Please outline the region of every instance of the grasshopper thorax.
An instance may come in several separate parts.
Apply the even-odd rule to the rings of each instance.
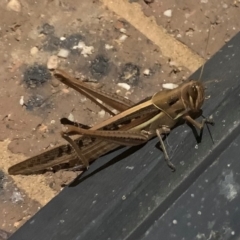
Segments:
[[[190,109],[194,111],[199,111],[201,108],[203,104],[204,100],[204,88],[203,84],[199,81],[191,81],[185,85],[184,83],[181,93],[181,97],[186,109],[187,108]]]

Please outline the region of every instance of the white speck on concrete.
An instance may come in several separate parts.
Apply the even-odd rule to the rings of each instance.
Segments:
[[[184,161],[180,161],[181,166],[184,166],[185,164],[185,162]]]
[[[177,225],[176,224],[178,223],[177,220],[174,219],[173,222],[173,224]]]
[[[133,170],[134,168],[134,166],[127,166],[126,169]]]

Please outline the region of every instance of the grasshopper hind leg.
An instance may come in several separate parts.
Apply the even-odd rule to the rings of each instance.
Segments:
[[[89,167],[89,163],[87,159],[85,157],[81,152],[81,151],[75,142],[65,133],[61,132],[61,136],[70,144],[75,151],[79,159],[83,164],[86,168],[87,170]]]
[[[170,132],[170,128],[166,126],[164,126],[161,128],[156,129],[156,133],[159,139],[161,147],[163,151],[165,159],[166,162],[169,167],[173,172],[176,171],[176,168],[172,162],[171,162],[169,157],[164,143],[162,138],[161,134],[166,134]]]

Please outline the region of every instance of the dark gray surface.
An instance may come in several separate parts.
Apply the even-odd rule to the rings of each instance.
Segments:
[[[217,53],[205,66],[202,78],[206,84],[207,89],[206,94],[210,99],[206,100],[203,108],[205,116],[213,115],[215,126],[210,128],[214,141],[214,145],[206,128],[201,143],[197,143],[192,131],[187,125],[176,128],[167,139],[169,153],[173,155],[173,161],[177,168],[177,172],[172,173],[164,162],[162,153],[155,146],[158,141],[154,139],[141,148],[135,148],[136,151],[123,149],[114,152],[96,161],[86,173],[72,185],[66,188],[13,235],[10,239],[24,240],[57,239],[96,239],[100,240],[115,239],[212,239],[240,239],[239,229],[240,225],[239,200],[240,183],[239,170],[240,150],[239,146],[240,116],[240,34],[238,34]],[[196,80],[199,75],[199,70],[195,75]],[[170,148],[176,151],[171,153]]]

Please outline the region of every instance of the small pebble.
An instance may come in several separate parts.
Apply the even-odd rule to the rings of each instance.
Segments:
[[[58,87],[60,83],[60,81],[55,78],[52,78],[51,83],[52,86],[54,87]]]
[[[81,53],[84,57],[88,57],[87,56],[92,54],[94,51],[94,47],[92,46],[86,46],[84,42],[80,41],[78,44],[77,48],[81,49],[82,50]]]
[[[17,0],[10,0],[7,5],[7,9],[10,10],[17,12],[20,12],[21,10],[21,5],[19,1]]]
[[[22,107],[24,104],[24,96],[21,96],[20,101],[19,102]]]
[[[67,58],[70,52],[69,50],[65,49],[60,49],[60,51],[59,51],[57,56],[63,58]]]
[[[74,116],[71,112],[68,117],[68,121],[69,120],[73,122],[74,120]]]
[[[38,131],[43,132],[47,132],[48,128],[46,125],[42,124],[41,125],[38,129]]]
[[[162,87],[165,89],[174,89],[178,87],[178,85],[173,83],[166,83],[162,84]]]
[[[86,46],[84,42],[80,41],[77,46],[79,49],[82,49]]]
[[[108,44],[105,44],[105,49],[109,50],[113,48],[114,47]]]
[[[150,70],[149,69],[145,69],[143,73],[145,76],[149,76],[150,74]]]
[[[119,40],[120,42],[124,42],[127,38],[128,36],[124,34],[120,36]]]
[[[169,64],[169,66],[173,67],[177,67],[179,65],[174,61],[170,61]]]
[[[120,28],[120,32],[126,34],[127,30],[124,28]]]
[[[47,64],[47,68],[51,70],[54,69],[56,69],[58,65],[58,57],[55,55],[53,55],[49,57]]]
[[[18,228],[21,223],[21,221],[17,221],[13,224],[15,228]]]
[[[122,200],[126,200],[126,196],[124,194],[122,197]]]
[[[66,88],[62,89],[62,92],[66,94],[70,93],[68,92],[70,91]]]
[[[13,203],[22,202],[24,200],[21,193],[17,191],[15,191],[12,193],[11,200]]]
[[[120,112],[118,110],[114,109],[111,111],[115,114],[118,114]]]
[[[173,220],[173,224],[177,224],[177,220]]]
[[[81,53],[84,57],[88,57],[87,56],[92,54],[94,51],[94,47],[92,46],[84,46],[86,47],[82,49]]]
[[[105,116],[105,110],[102,110],[98,112],[99,117],[102,118]]]
[[[32,49],[31,47],[30,54],[33,55],[37,54],[39,50],[38,49],[37,47],[33,47]]]
[[[163,11],[165,12],[163,14],[168,17],[171,17],[172,15],[172,10],[168,9],[170,10]]]
[[[66,38],[64,37],[60,37],[61,42],[62,41],[66,40]]]
[[[81,98],[80,100],[82,104],[83,103],[87,101],[86,97],[85,98]]]
[[[121,87],[127,90],[127,91],[130,90],[131,86],[129,84],[125,83],[119,83],[117,84],[120,88]]]

